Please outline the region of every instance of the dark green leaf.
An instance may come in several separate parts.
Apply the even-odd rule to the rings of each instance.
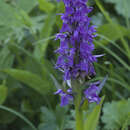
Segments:
[[[115,4],[115,8],[117,12],[125,17],[129,17],[130,19],[130,12],[129,14],[130,10],[129,5],[130,5],[130,1],[128,0],[104,0],[107,2]]]
[[[16,69],[6,69],[2,71],[4,72],[16,79],[26,84],[30,87],[42,94],[46,94],[52,89],[53,89],[50,85],[47,79],[46,80],[44,76],[42,80],[39,76],[28,71]]]
[[[2,85],[0,85],[0,104],[3,104],[5,101],[7,97],[8,89],[4,84]]]

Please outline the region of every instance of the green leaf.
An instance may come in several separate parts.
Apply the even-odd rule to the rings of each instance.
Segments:
[[[117,101],[113,101],[110,103],[105,103],[104,107],[103,108],[103,115],[101,119],[102,119],[102,121],[105,125],[105,129],[108,130],[117,130],[123,127],[127,128],[125,127],[129,125],[130,125],[130,120],[129,122],[130,118],[130,99],[126,100],[122,100],[115,102]]]
[[[128,113],[128,115],[124,124],[123,125],[121,130],[126,130],[127,127],[128,129],[128,125],[130,125],[129,121],[130,123],[130,113]]]
[[[19,10],[19,12],[20,13],[16,14],[16,17],[20,22],[28,27],[31,27],[32,26],[32,22],[28,14],[23,10]]]
[[[53,27],[56,21],[56,14],[54,13],[49,13],[46,17],[46,19],[42,28],[42,30],[40,34],[40,38],[46,38],[50,37],[51,33],[52,33]]]
[[[130,70],[130,68],[128,64],[120,57],[114,52],[113,51],[102,44],[100,44],[100,42],[95,40],[94,41],[97,45],[101,47],[105,50],[116,59],[127,69]]]
[[[54,76],[55,74],[56,76],[55,71],[52,65],[48,60],[42,59],[43,63],[39,62],[33,55],[23,48],[15,44],[9,44],[9,47],[10,51],[16,55],[21,55],[22,52],[22,55],[26,55],[24,56],[26,57],[24,61],[21,62],[23,62],[23,66],[25,66],[21,68],[25,68],[23,69],[27,70],[38,75],[43,78],[43,80],[47,82],[47,87],[48,85],[50,89],[51,87],[53,91],[53,85],[54,87],[52,80],[50,76],[50,74],[51,72]]]
[[[98,85],[99,88],[99,92],[98,90],[97,94],[101,94],[100,93],[108,78],[108,75],[107,74],[101,82],[99,86]]]
[[[81,107],[82,110],[87,110],[88,106],[88,100],[84,100],[84,101]]]
[[[66,118],[68,110],[68,106],[62,107],[59,105],[57,105],[56,108],[55,113],[56,121],[58,125],[59,127],[60,125],[60,129],[61,128],[65,127],[66,122],[67,124]]]
[[[8,38],[12,37],[11,38],[16,36],[18,35],[16,31],[19,29],[21,29],[20,31],[22,34],[23,30],[22,31],[21,27],[24,27],[23,21],[23,17],[25,19],[24,22],[26,22],[27,25],[29,22],[29,21],[25,15],[24,15],[20,12],[21,10],[24,11],[27,13],[25,10],[22,9],[24,8],[19,7],[21,9],[18,9],[19,4],[17,6],[17,3],[25,1],[26,2],[30,1],[31,3],[30,3],[28,7],[27,5],[28,10],[31,6],[31,5],[34,0],[18,0],[16,3],[17,8],[14,8],[14,6],[12,6],[9,4],[5,3],[5,1],[4,0],[0,0],[0,19],[3,19],[0,22],[0,39],[2,40],[6,40],[8,36]],[[22,7],[26,7],[26,4],[25,5]],[[23,15],[22,17],[19,15]]]
[[[0,110],[0,124],[5,124],[6,125],[12,123],[15,119],[16,121],[16,116],[13,114],[9,112],[5,111],[1,109]]]
[[[115,41],[119,39],[123,36],[127,36],[130,37],[130,30],[129,30],[126,28],[120,25],[112,23],[107,23],[109,24],[105,24],[101,26],[98,28],[97,27],[97,32],[102,35],[103,35],[109,39],[112,39],[110,40]],[[108,43],[108,41],[104,40],[99,41],[103,43]],[[111,30],[112,28],[112,32]]]
[[[15,22],[16,19],[14,13],[15,13],[15,9],[13,8],[9,5],[4,2],[4,0],[0,0],[0,19],[3,19],[1,20],[0,21],[0,25],[6,25],[6,26],[10,25]]]
[[[12,29],[6,26],[0,26],[0,40],[6,40],[8,36],[9,37],[12,33]]]
[[[7,46],[6,46],[2,48],[0,52],[0,58],[1,56],[0,65],[0,69],[11,68],[14,60],[14,55],[11,54]],[[0,78],[4,80],[6,77],[6,75],[4,73],[0,72]]]
[[[52,122],[48,122],[46,123],[41,123],[38,128],[38,130],[60,130],[58,129],[56,124]]]
[[[23,63],[24,69],[25,69],[34,73],[38,74],[38,75],[43,77],[44,75],[44,77],[48,74],[44,65],[43,65],[34,57],[33,56],[33,55],[23,48],[19,46],[16,44],[9,44],[8,47],[11,52],[12,53],[16,55],[17,56],[21,55],[21,54],[25,56],[26,58],[25,62],[24,60]]]
[[[107,2],[115,4],[115,8],[117,12],[125,17],[129,17],[130,19],[130,12],[129,14],[130,10],[129,6],[130,4],[130,0],[104,0]]]
[[[22,9],[28,13],[37,5],[37,0],[17,0],[16,2],[16,6]]]
[[[56,118],[53,112],[48,109],[49,108],[43,107],[41,109],[42,114],[41,112],[41,119],[42,123],[40,124],[38,128],[40,129],[38,130],[57,130]]]
[[[75,119],[75,110],[70,110],[70,114],[67,115],[66,113],[66,118],[64,119],[66,119],[64,123],[64,129],[67,130],[75,130],[76,122],[74,119]]]
[[[108,42],[110,43],[108,44],[112,44],[115,48],[119,50],[127,57],[128,57],[128,55],[126,51],[115,42],[112,40],[104,36],[105,35],[98,34],[99,37],[107,41]]]
[[[44,76],[42,80],[39,76],[28,71],[16,69],[6,69],[2,71],[4,72],[16,79],[26,84],[30,87],[42,94],[46,94],[51,90],[49,89],[53,89],[49,84],[49,82]]]
[[[42,111],[41,117],[41,121],[46,122],[51,122],[49,121],[55,122],[56,120],[56,118],[53,112],[54,111],[52,111],[45,107],[41,107],[41,113]]]
[[[32,107],[29,101],[30,100],[23,100],[21,104],[21,108],[22,112],[33,113]]]
[[[43,26],[40,34],[40,38],[42,39],[42,38],[46,39],[46,38],[50,37],[51,34],[53,29],[53,25],[55,24],[56,19],[56,15],[53,13],[49,13],[51,14],[48,14],[45,22]],[[45,54],[49,41],[50,40],[47,40],[43,42],[42,41],[37,43],[36,48],[35,46],[34,56],[39,60],[41,60]]]
[[[84,130],[95,130],[97,126],[100,114],[101,110],[102,102],[103,104],[104,97],[103,97],[99,105],[96,106],[92,112],[88,115],[87,116],[86,122],[85,120],[84,124]]]
[[[3,84],[4,85],[0,85],[0,104],[3,104],[7,97],[8,90],[6,86]]]
[[[58,2],[56,10],[57,15],[58,14],[59,13],[63,13],[65,9],[64,3],[62,2]],[[59,28],[62,28],[62,20],[60,15],[58,15],[56,17],[56,23]]]
[[[52,12],[53,11],[55,7],[54,4],[53,4],[49,2],[46,1],[48,0],[38,0],[40,9],[47,13]]]
[[[7,111],[15,115],[25,121],[32,129],[33,130],[38,130],[36,128],[28,119],[18,112],[10,108],[6,107],[2,105],[0,105],[0,109]]]
[[[14,57],[9,50],[7,46],[5,46],[5,48],[4,46],[0,52],[0,58],[1,56],[0,65],[0,69],[9,68],[11,67],[13,63]]]
[[[55,77],[51,74],[50,75],[50,76],[52,79],[57,90],[62,88],[61,87],[61,86]]]

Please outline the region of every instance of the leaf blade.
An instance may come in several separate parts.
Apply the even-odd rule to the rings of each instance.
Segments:
[[[100,113],[102,104],[104,99],[104,97],[103,97],[99,105],[96,106],[92,112],[91,114],[90,112],[90,116],[89,114],[84,124],[84,130],[95,130],[96,129],[99,118]]]
[[[6,69],[2,71],[4,72],[11,76],[17,80],[18,80],[26,84],[43,95],[49,92],[52,88],[49,84],[49,82],[45,79],[41,79],[39,76],[28,71],[17,69]]]

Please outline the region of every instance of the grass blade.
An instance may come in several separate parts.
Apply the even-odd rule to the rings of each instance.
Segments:
[[[37,130],[37,129],[28,119],[18,112],[10,108],[6,107],[2,105],[0,105],[0,109],[2,109],[6,111],[10,112],[20,118],[28,124],[32,129],[33,130]]]
[[[124,67],[130,71],[130,69],[129,65],[124,62],[121,58],[108,48],[98,42],[98,41],[95,40],[93,41],[105,50],[110,54],[121,63]]]

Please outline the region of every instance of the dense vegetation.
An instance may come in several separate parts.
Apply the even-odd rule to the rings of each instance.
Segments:
[[[57,88],[63,85],[62,74],[58,71],[54,69],[54,67],[57,57],[54,51],[59,45],[59,41],[54,41],[55,35],[58,32],[62,25],[60,18],[60,16],[56,14],[64,11],[64,7],[63,3],[52,0],[0,0],[0,130],[36,130],[36,128],[39,130],[74,130],[75,123],[74,116],[75,112],[73,106],[61,107],[59,105],[59,97],[53,94]],[[105,98],[102,111],[98,129],[101,130],[130,130],[130,97],[129,99],[130,91],[130,51],[129,47],[130,37],[130,0],[89,0],[89,5],[93,6],[94,10],[91,14],[93,24],[97,25],[97,30],[98,36],[95,40],[94,43],[96,47],[95,54],[105,54],[105,56],[101,57],[95,65],[97,76],[95,80],[104,78],[104,76],[108,75],[108,79],[102,91],[101,96],[105,95]],[[90,110],[96,104],[92,104]]]

